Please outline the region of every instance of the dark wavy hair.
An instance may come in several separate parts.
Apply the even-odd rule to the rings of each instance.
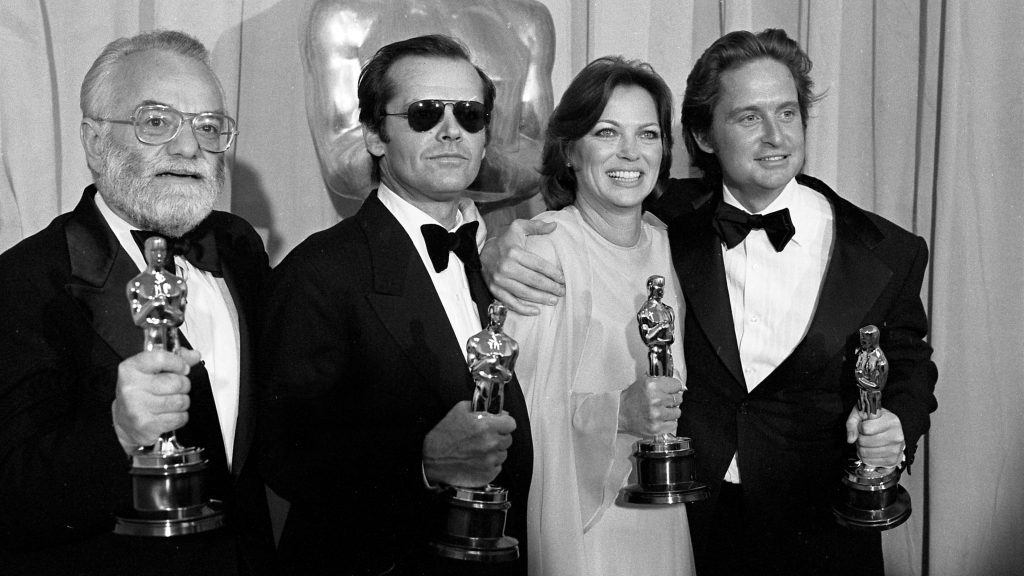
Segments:
[[[388,77],[388,72],[395,62],[406,57],[427,57],[460,60],[464,60],[472,64],[481,79],[486,112],[492,111],[496,90],[494,83],[481,68],[473,64],[468,48],[458,40],[449,36],[436,34],[420,36],[396,42],[381,47],[369,61],[362,67],[358,81],[357,94],[359,106],[359,120],[365,129],[380,135],[381,141],[388,142],[389,138],[384,127],[386,105],[394,96],[398,89],[395,79]],[[373,179],[379,181],[379,157],[373,156]],[[489,124],[485,129],[488,141],[490,136],[490,129]]]
[[[770,59],[780,62],[788,68],[795,82],[803,128],[806,129],[809,108],[820,98],[813,93],[813,82],[810,77],[812,62],[796,41],[789,38],[785,31],[780,29],[767,29],[756,34],[748,31],[737,31],[728,33],[717,40],[703,53],[689,74],[682,104],[682,135],[693,165],[700,169],[706,179],[717,179],[721,177],[721,166],[716,155],[705,152],[698,146],[695,135],[705,138],[709,136],[713,121],[713,111],[720,97],[720,82],[723,74],[757,60]]]
[[[548,122],[542,156],[540,191],[548,208],[554,211],[574,203],[578,185],[575,173],[568,163],[573,144],[587,134],[598,122],[615,88],[621,86],[638,86],[650,94],[656,105],[663,149],[658,179],[659,183],[668,177],[671,166],[672,138],[671,134],[672,94],[666,83],[648,63],[624,59],[620,56],[606,56],[592,61],[578,73],[565,91]]]

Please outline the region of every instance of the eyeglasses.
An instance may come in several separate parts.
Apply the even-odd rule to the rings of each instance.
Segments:
[[[472,101],[440,100],[433,99],[416,101],[410,104],[405,113],[385,113],[384,116],[405,116],[411,129],[418,132],[424,132],[436,126],[444,116],[446,106],[451,103],[454,116],[463,129],[471,133],[478,132],[489,124],[490,116],[483,103]]]
[[[189,121],[190,127],[201,149],[214,153],[222,153],[229,149],[238,133],[235,120],[224,114],[213,112],[205,112],[194,114],[187,114],[165,105],[148,105],[144,104],[137,107],[131,117],[126,120],[94,118],[99,121],[133,125],[136,137],[140,142],[150,145],[162,145],[177,137],[185,120]]]

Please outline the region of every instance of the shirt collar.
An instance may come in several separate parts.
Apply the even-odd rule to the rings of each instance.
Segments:
[[[789,181],[776,199],[756,214],[766,214],[788,208],[796,232],[790,241],[802,246],[806,245],[816,236],[819,229],[831,220],[831,209],[827,200],[816,191],[800,184],[794,178]],[[723,182],[723,201],[728,204],[747,212],[747,211]],[[823,209],[828,211],[827,218],[821,213]]]
[[[379,201],[394,215],[418,248],[422,242],[421,226],[427,224],[440,225],[435,219],[393,192],[383,182],[379,184],[377,192]],[[449,231],[453,231],[463,224],[475,221],[480,222],[476,237],[477,248],[480,249],[487,237],[486,227],[473,201],[464,197],[459,201],[455,224]]]
[[[131,230],[140,230],[126,221],[113,211],[106,202],[102,194],[98,193],[94,197],[95,203],[100,213],[115,235],[121,246],[141,271],[146,270],[146,262],[141,250],[131,234]]]

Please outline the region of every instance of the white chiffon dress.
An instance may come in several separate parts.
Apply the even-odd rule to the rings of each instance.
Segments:
[[[622,505],[618,492],[634,481],[631,457],[637,437],[617,431],[620,393],[638,378],[647,374],[647,349],[639,334],[636,313],[647,298],[646,279],[655,274],[666,277],[664,301],[676,311],[676,335],[672,348],[677,376],[685,382],[681,329],[685,308],[671,258],[665,226],[654,217],[645,214],[639,243],[628,248],[611,244],[585,223],[575,206],[541,214],[534,219],[558,222],[553,234],[527,237],[527,249],[561,266],[566,280],[566,294],[554,307],[541,307],[541,315],[530,317],[509,313],[505,331],[519,342],[520,356],[515,369],[527,401],[534,444],[534,467],[528,507],[529,567],[530,576],[641,576],[690,575],[694,573],[685,505],[633,507]]]

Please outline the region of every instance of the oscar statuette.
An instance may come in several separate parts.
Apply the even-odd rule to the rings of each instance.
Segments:
[[[154,445],[137,449],[132,455],[133,509],[117,517],[114,533],[135,536],[166,537],[200,533],[220,528],[224,525],[223,505],[220,501],[208,499],[205,474],[208,462],[203,456],[203,448],[181,447],[173,432],[163,433]],[[125,288],[134,321],[143,331],[143,351],[164,350],[176,353],[179,348],[178,327],[183,323],[187,296],[187,287],[183,279],[164,270],[164,266],[171,257],[168,253],[166,239],[159,237],[149,237],[145,243],[146,270],[131,280]]]
[[[488,563],[512,561],[519,557],[518,540],[504,534],[507,512],[510,507],[507,489],[489,484],[483,487],[447,487],[443,495],[447,506],[443,534],[429,545],[437,556],[454,559]],[[468,363],[475,385],[472,406],[474,412],[500,414],[503,408],[504,386],[511,380],[519,350],[515,340],[502,332],[507,312],[505,306],[494,300],[488,308],[489,325],[467,341]]]
[[[855,459],[845,469],[832,511],[838,523],[845,526],[881,531],[891,529],[905,522],[911,513],[911,500],[909,494],[899,483],[901,472],[899,467],[873,467]],[[882,394],[888,375],[888,361],[879,346],[879,329],[870,324],[860,329],[860,346],[857,351],[855,374],[859,392],[857,408],[864,420],[874,419],[880,416]]]
[[[638,441],[634,453],[637,482],[623,489],[622,496],[625,503],[647,505],[667,505],[691,502],[707,499],[709,493],[707,487],[694,479],[694,454],[690,439],[667,433]],[[675,317],[672,308],[661,301],[664,293],[665,278],[654,274],[647,281],[648,298],[637,314],[640,335],[649,350],[649,375],[654,376],[673,376],[673,360],[670,346],[674,340]]]

